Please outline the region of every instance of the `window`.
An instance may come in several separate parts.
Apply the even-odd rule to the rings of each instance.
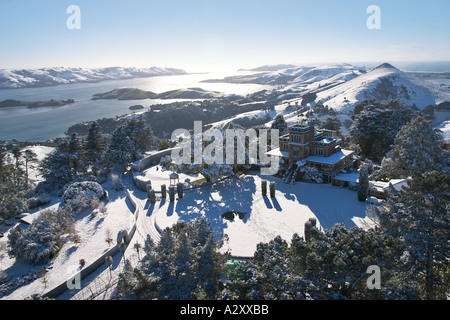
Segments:
[[[300,155],[300,154],[299,150],[294,150],[293,153],[294,157],[299,157]]]
[[[291,136],[291,142],[296,143],[302,143],[303,145],[304,141],[304,136],[302,135],[298,135],[296,134]]]

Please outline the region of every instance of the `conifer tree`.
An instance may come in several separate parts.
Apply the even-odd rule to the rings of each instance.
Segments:
[[[103,160],[103,156],[105,149],[105,142],[100,132],[100,127],[95,120],[90,126],[88,132],[85,145],[84,147],[85,151],[85,160],[88,166],[90,166],[94,175],[97,175],[100,167]]]
[[[443,171],[432,171],[416,176],[409,182],[409,186],[396,194],[392,194],[390,200],[383,206],[376,210],[375,214],[380,225],[386,233],[402,240],[406,248],[404,259],[412,273],[414,280],[420,289],[422,297],[426,299],[446,299],[448,287],[445,280],[448,275],[448,265],[449,255],[448,244],[450,225],[450,221],[448,213],[450,208],[450,173]]]
[[[166,228],[162,233],[160,241],[157,245],[150,240],[146,241],[144,248],[145,256],[137,268],[129,268],[120,276],[119,287],[122,297],[133,299],[140,299],[144,298],[155,299],[216,299],[220,292],[220,280],[223,276],[226,256],[219,252],[222,242],[217,239],[208,223],[204,220],[187,223],[181,222],[170,228]]]
[[[400,130],[395,138],[393,146],[393,153],[392,162],[389,169],[392,174],[397,175],[390,178],[415,176],[423,173],[442,169],[444,165],[444,154],[441,145],[442,140],[440,134],[432,127],[431,123],[421,116],[418,116],[407,124]]]
[[[369,186],[369,176],[368,169],[367,165],[364,165],[360,167],[359,174],[359,179],[357,187],[357,192],[358,200],[360,201],[364,201],[366,200],[368,196]]]
[[[115,130],[112,136],[109,146],[107,154],[107,159],[110,165],[116,168],[122,172],[126,167],[130,163],[136,159],[136,150],[133,141],[129,138],[125,129],[123,125]]]
[[[271,129],[278,129],[280,133],[280,134],[288,132],[287,131],[288,127],[283,115],[279,114],[281,115],[277,115],[273,121],[271,127]]]

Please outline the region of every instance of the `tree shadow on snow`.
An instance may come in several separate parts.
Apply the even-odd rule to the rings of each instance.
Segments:
[[[185,192],[184,198],[175,201],[175,211],[181,219],[187,222],[204,218],[208,221],[216,234],[220,235],[227,226],[226,220],[222,216],[225,212],[232,211],[240,212],[244,214],[242,220],[244,223],[248,220],[251,210],[253,200],[253,196],[256,191],[256,185],[253,177],[249,176],[243,177],[234,177],[206,186]],[[173,209],[169,206],[167,214],[169,216],[173,214]],[[217,200],[213,199],[217,196]]]

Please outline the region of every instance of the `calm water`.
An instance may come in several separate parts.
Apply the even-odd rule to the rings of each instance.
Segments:
[[[139,79],[105,81],[96,83],[86,83],[72,84],[50,87],[0,90],[0,101],[7,99],[12,99],[32,101],[54,99],[74,99],[76,103],[61,107],[46,107],[31,109],[25,107],[5,108],[0,108],[0,139],[7,140],[16,139],[22,141],[43,141],[53,138],[63,136],[68,127],[77,123],[94,120],[106,117],[113,117],[131,113],[129,106],[136,104],[147,106],[160,103],[168,103],[181,100],[131,100],[127,101],[109,100],[90,100],[94,94],[106,92],[116,88],[125,87],[134,87],[159,93],[176,89],[198,87],[208,90],[217,91],[229,94],[247,94],[265,89],[269,89],[273,87],[251,84],[201,83],[200,80],[211,79],[217,79],[237,74],[233,72],[228,74],[222,73],[143,78]],[[444,72],[450,72],[450,62],[436,62],[420,63],[409,62],[403,63],[393,61],[393,65],[405,71]],[[378,66],[382,62],[372,62],[363,64],[369,68]],[[448,80],[432,80],[436,85],[449,84]],[[360,62],[353,65],[362,65]]]
[[[154,99],[121,101],[115,100],[90,100],[94,94],[106,92],[116,88],[125,87],[134,87],[159,93],[176,89],[198,87],[208,90],[217,91],[229,94],[247,94],[272,87],[253,84],[200,83],[201,80],[222,78],[231,74],[197,74],[190,75],[144,78],[138,79],[105,81],[96,83],[83,83],[41,88],[31,88],[0,90],[0,101],[11,99],[31,101],[54,99],[75,99],[76,103],[60,107],[46,107],[31,109],[24,107],[0,108],[0,139],[7,140],[16,139],[20,141],[43,141],[53,138],[63,136],[68,127],[77,123],[94,120],[106,117],[113,117],[131,113],[129,106],[139,104],[146,106],[162,103],[168,103],[181,100],[166,100]]]

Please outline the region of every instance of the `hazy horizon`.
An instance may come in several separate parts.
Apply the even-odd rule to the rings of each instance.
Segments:
[[[124,2],[115,0],[104,2],[80,0],[75,1],[27,0],[0,0],[0,28],[5,31],[0,34],[0,69],[35,69],[58,66],[88,68],[113,67],[167,67],[184,69],[189,72],[228,71],[265,65],[286,64],[302,65],[332,63],[354,63],[372,61],[387,62],[448,61],[450,56],[450,44],[448,40],[450,1],[439,0],[427,1],[395,1],[379,0],[375,2],[366,0],[276,1],[244,1],[230,0],[225,3],[220,1],[193,0],[143,1]],[[380,29],[369,29],[367,23],[372,15],[366,11],[375,3],[380,9]],[[71,30],[66,24],[73,14],[67,11],[72,4],[80,9],[80,28]]]
[[[0,69],[9,70],[18,70],[22,69],[29,70],[33,70],[57,68],[80,68],[85,69],[118,68],[149,68],[153,67],[168,68],[175,68],[184,70],[189,73],[232,73],[237,72],[240,70],[248,70],[260,67],[281,65],[308,66],[336,65],[347,64],[359,67],[365,67],[371,69],[376,67],[384,63],[388,63],[401,70],[411,72],[426,72],[445,73],[450,72],[450,60],[438,61],[428,60],[430,61],[353,61],[349,62],[345,61],[312,62],[308,63],[293,63],[288,61],[283,63],[272,63],[268,62],[260,65],[244,66],[237,66],[233,69],[228,68],[227,70],[213,68],[209,70],[204,69],[200,70],[190,70],[181,66],[175,67],[168,65],[126,66],[119,65],[95,66],[91,66],[87,67],[83,66],[67,65],[48,65],[37,67],[32,67],[28,68],[21,66],[20,67],[4,68],[0,67]]]

